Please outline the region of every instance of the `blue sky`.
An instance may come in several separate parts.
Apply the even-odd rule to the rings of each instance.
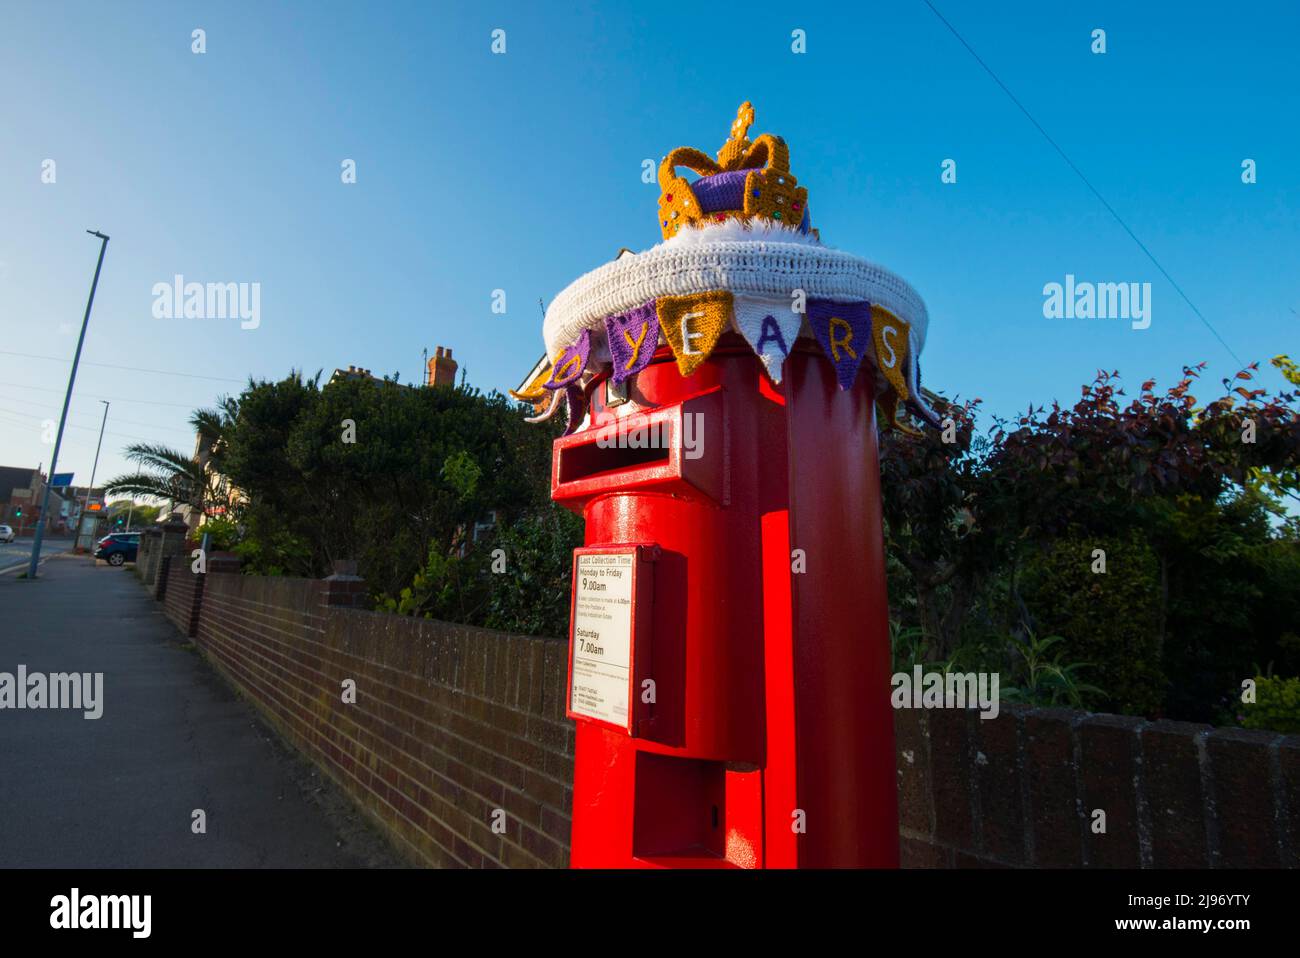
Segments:
[[[513,386],[541,352],[539,303],[618,251],[655,244],[657,187],[641,182],[641,163],[681,144],[717,150],[741,100],[754,101],[757,132],[784,135],[822,240],[895,269],[925,297],[932,321],[922,366],[929,388],[983,398],[987,411],[1008,414],[1056,398],[1071,402],[1099,367],[1119,369],[1129,383],[1174,381],[1184,363],[1207,361],[1212,384],[1236,369],[1232,358],[1100,203],[922,0],[810,7],[780,3],[709,4],[101,3],[7,3],[0,47],[0,465],[49,464],[40,420],[57,417],[68,364],[12,354],[71,357],[98,246],[86,228],[112,235],[83,359],[79,378],[60,467],[88,480],[103,398],[113,398],[99,478],[126,470],[120,448],[137,437],[190,448],[187,410],[256,377],[354,364],[419,382],[421,349],[449,345],[472,383],[486,389]],[[1300,350],[1300,131],[1300,60],[1293,51],[1300,15],[1290,2],[1231,7],[1192,3],[985,4],[933,2],[1122,216],[1244,362]],[[1067,275],[1098,282],[1151,282],[1152,326],[1141,331],[1120,320],[1045,320],[1042,287]],[[246,330],[233,320],[154,319],[152,286],[179,273],[191,281],[261,283],[261,325]],[[1257,161],[1258,183],[1241,183],[1242,159]],[[1090,52],[1092,29],[1106,29],[1107,53]],[[342,160],[356,160],[357,184],[340,183]],[[494,28],[506,30],[506,55],[489,50]],[[941,163],[956,160],[957,184],[941,184]],[[806,30],[807,53],[791,53],[792,30]],[[507,314],[491,312],[492,290],[506,290]],[[191,53],[193,29],[206,30],[207,53]],[[57,182],[41,183],[43,160],[56,160]],[[113,365],[179,372],[180,376],[112,369]]]

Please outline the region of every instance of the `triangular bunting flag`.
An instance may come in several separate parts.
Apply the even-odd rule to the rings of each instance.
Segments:
[[[895,430],[911,436],[921,436],[921,432],[913,428],[899,416],[900,410],[899,397],[891,386],[886,386],[885,390],[877,399],[877,406],[886,424]]]
[[[866,302],[841,303],[828,300],[810,299],[807,304],[809,322],[815,336],[834,366],[840,388],[846,391],[852,386],[862,362],[871,347],[871,305]]]
[[[875,349],[876,367],[899,399],[906,401],[910,395],[905,374],[907,366],[910,343],[908,324],[880,306],[872,306],[872,333]]]
[[[587,365],[591,342],[590,329],[584,329],[575,344],[562,350],[555,359],[550,377],[543,385],[548,389],[557,389],[576,382],[582,375]]]
[[[564,386],[568,419],[563,435],[571,435],[576,431],[584,419],[586,412],[586,400],[582,389],[576,385]]]
[[[782,379],[782,367],[797,338],[803,317],[791,309],[791,301],[776,297],[756,297],[737,294],[734,305],[734,317],[738,329],[761,360],[773,382],[779,384]]]
[[[648,365],[658,347],[659,339],[659,326],[655,303],[653,300],[623,314],[606,317],[604,321],[613,369],[612,375],[615,382],[621,382],[639,372]]]
[[[676,357],[679,371],[684,376],[690,375],[711,353],[718,339],[729,323],[732,313],[732,294],[728,291],[715,291],[685,296],[660,297],[656,302],[658,318],[664,334]]]
[[[550,377],[552,366],[548,357],[543,354],[528,375],[517,389],[508,390],[510,395],[519,401],[535,403],[545,398],[547,394],[544,388],[544,384]]]
[[[906,405],[920,418],[936,428],[941,425],[940,417],[928,404],[924,398],[921,387],[919,360],[909,351],[909,355],[911,359],[911,373],[914,386],[912,394]]]

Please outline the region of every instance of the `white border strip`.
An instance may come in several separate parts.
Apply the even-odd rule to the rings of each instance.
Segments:
[[[840,251],[805,244],[759,241],[725,241],[677,246],[662,244],[640,254],[625,255],[584,275],[558,294],[546,311],[542,335],[550,358],[575,341],[583,329],[603,332],[603,320],[656,298],[725,290],[744,295],[789,297],[793,289],[803,289],[809,298],[863,300],[881,306],[909,324],[917,354],[923,349],[929,317],[920,295],[901,278],[882,267]]]

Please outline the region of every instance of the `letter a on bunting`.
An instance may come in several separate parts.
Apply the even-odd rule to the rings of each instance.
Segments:
[[[777,297],[755,297],[747,295],[736,295],[734,307],[734,317],[738,329],[761,360],[773,382],[779,384],[782,379],[783,364],[797,338],[803,317],[792,310],[790,300]]]
[[[871,305],[866,302],[839,303],[828,300],[811,299],[807,302],[809,323],[817,340],[833,363],[840,388],[846,390],[852,386],[862,362],[871,348]]]
[[[676,356],[678,368],[682,375],[690,375],[711,353],[721,333],[726,329],[732,314],[732,293],[728,291],[714,291],[694,295],[661,297],[657,301],[657,313],[664,334]]]
[[[621,382],[638,373],[648,365],[658,347],[659,339],[659,325],[654,300],[623,314],[606,317],[604,321],[613,369],[612,374],[615,382]]]

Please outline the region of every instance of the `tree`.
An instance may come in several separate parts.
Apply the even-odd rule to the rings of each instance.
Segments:
[[[245,501],[239,511],[246,528],[246,554],[256,549],[258,568],[277,568],[299,575],[321,575],[335,559],[356,559],[366,580],[379,592],[397,595],[427,563],[431,550],[441,557],[459,553],[477,522],[494,518],[501,525],[548,504],[551,431],[524,424],[518,405],[496,393],[487,395],[462,387],[407,388],[394,381],[344,380],[322,386],[296,372],[276,383],[253,383],[238,399],[238,418],[225,438],[222,466]]]
[[[219,475],[208,470],[193,456],[158,444],[148,443],[134,443],[125,448],[126,458],[137,465],[137,473],[114,477],[105,484],[106,492],[111,495],[139,496],[188,505],[204,515],[212,515],[217,505],[224,505],[226,500],[224,481]]]
[[[131,499],[119,499],[107,504],[107,517],[111,531],[125,531],[128,522],[132,530],[149,526],[157,522],[161,510],[159,506],[135,502]]]
[[[1294,525],[1271,528],[1284,513],[1278,497],[1295,495],[1300,436],[1294,393],[1248,389],[1257,368],[1252,365],[1224,383],[1223,396],[1201,407],[1191,393],[1205,365],[1185,368],[1183,379],[1161,394],[1152,380],[1142,384],[1137,398],[1125,402],[1117,372],[1100,372],[1073,406],[1032,407],[1013,422],[997,420],[986,438],[973,433],[975,403],[943,405],[953,428],[920,436],[892,433],[882,436],[881,469],[888,552],[894,577],[890,592],[915,590],[916,616],[936,657],[946,660],[961,642],[972,615],[981,612],[985,625],[1036,628],[1035,612],[1019,588],[1026,568],[1040,571],[1060,542],[1128,541],[1135,534],[1156,556],[1156,654],[1177,684],[1194,673],[1219,686],[1246,654],[1278,651],[1289,632],[1269,613],[1271,608],[1293,609],[1300,601],[1280,576],[1296,567]],[[1285,597],[1256,595],[1260,582],[1277,583]],[[1296,370],[1284,356],[1273,361],[1291,383]]]

